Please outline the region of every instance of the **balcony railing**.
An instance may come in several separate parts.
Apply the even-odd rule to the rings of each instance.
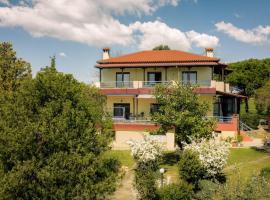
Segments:
[[[140,81],[116,82],[99,82],[95,83],[96,86],[100,88],[149,88],[153,87],[158,84],[167,85],[180,83],[181,84],[187,84],[196,85],[200,87],[211,87],[211,80],[202,80],[194,82],[175,81]]]

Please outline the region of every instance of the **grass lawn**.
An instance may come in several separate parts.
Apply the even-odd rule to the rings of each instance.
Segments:
[[[225,168],[225,172],[229,179],[234,179],[236,175],[240,174],[242,181],[249,177],[256,173],[259,173],[262,168],[266,167],[270,167],[270,154],[254,150],[255,149],[238,148],[240,149],[232,149],[230,154],[227,167]],[[166,153],[164,163],[160,166],[166,168],[166,175],[171,177],[171,180],[175,181],[178,180],[178,175],[177,160],[173,153]],[[109,151],[104,155],[107,156],[119,159],[122,164],[131,168],[134,166],[134,161],[131,156],[129,151],[117,151]]]
[[[106,152],[104,156],[107,157],[115,158],[119,160],[123,166],[127,166],[127,167],[131,168],[135,163],[132,157],[131,158],[131,154],[129,150],[112,150],[107,152]]]

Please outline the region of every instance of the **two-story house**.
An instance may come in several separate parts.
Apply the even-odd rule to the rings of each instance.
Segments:
[[[226,81],[226,76],[229,72],[226,65],[220,62],[220,59],[214,57],[213,49],[209,48],[205,50],[205,55],[200,55],[176,50],[146,51],[142,51],[116,57],[110,57],[110,48],[104,48],[102,60],[97,61],[96,68],[99,68],[99,80],[96,84],[107,97],[107,108],[113,117],[116,129],[131,131],[138,131],[151,128],[151,112],[158,110],[158,106],[152,93],[153,89],[156,84],[166,84],[172,82],[178,82],[182,84],[195,84],[198,86],[195,92],[198,94],[201,99],[209,104],[209,108],[208,116],[217,118],[220,122],[220,126],[217,127],[217,131],[231,131],[232,127],[225,129],[233,120],[232,118],[233,114],[238,114],[240,109],[240,101],[243,96],[231,93],[229,85]]]

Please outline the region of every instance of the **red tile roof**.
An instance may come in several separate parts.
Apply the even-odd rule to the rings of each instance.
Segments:
[[[97,61],[97,63],[96,67],[119,67],[123,66],[127,67],[146,66],[160,66],[181,65],[219,65],[219,59],[217,58],[213,58],[201,55],[194,54],[186,52],[175,50],[167,50],[155,51],[151,50],[153,51],[142,51],[121,56]]]

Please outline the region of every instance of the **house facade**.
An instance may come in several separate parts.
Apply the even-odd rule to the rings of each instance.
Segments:
[[[151,113],[157,111],[159,106],[152,94],[154,86],[158,84],[166,85],[175,83],[186,84],[193,84],[197,86],[195,91],[201,100],[209,104],[208,117],[214,117],[218,119],[219,123],[216,130],[222,132],[228,123],[233,123],[233,118],[234,114],[238,114],[240,110],[240,102],[243,96],[232,93],[230,86],[226,81],[226,77],[229,72],[226,65],[220,62],[220,59],[214,57],[213,49],[209,48],[205,50],[205,55],[199,55],[181,51],[173,50],[149,51],[143,51],[116,57],[110,57],[110,50],[104,47],[102,59],[98,61],[95,67],[99,69],[99,82],[94,84],[101,89],[101,92],[107,96],[107,109],[111,114],[113,118],[116,131],[144,131],[158,126],[151,122]],[[231,132],[232,127],[227,130]]]

